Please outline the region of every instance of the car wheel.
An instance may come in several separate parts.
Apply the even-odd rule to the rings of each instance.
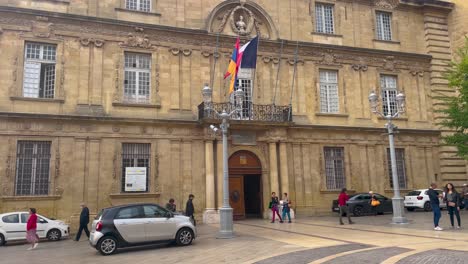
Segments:
[[[115,253],[117,249],[117,242],[115,238],[110,236],[105,236],[98,242],[97,247],[98,251],[103,255],[110,255]]]
[[[182,246],[186,246],[191,244],[194,238],[194,235],[192,230],[188,228],[182,228],[182,229],[178,231],[176,237],[176,241],[177,245]]]
[[[61,236],[61,234],[60,230],[56,229],[51,229],[47,234],[47,239],[51,241],[56,241],[60,240]]]
[[[413,212],[415,209],[416,208],[407,208],[408,211]]]
[[[5,238],[1,233],[0,235],[0,246],[2,246],[6,244]]]
[[[357,217],[362,216],[364,213],[363,207],[361,206],[356,206],[353,210],[353,215]]]
[[[432,208],[429,202],[426,202],[424,205],[423,209],[425,210],[423,211],[429,212],[427,211],[432,211]]]

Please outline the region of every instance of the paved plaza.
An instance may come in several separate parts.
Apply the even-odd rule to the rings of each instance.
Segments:
[[[340,226],[336,217],[300,217],[290,224],[270,223],[266,220],[256,219],[235,222],[236,238],[227,240],[216,239],[217,225],[200,225],[198,228],[199,236],[190,247],[179,247],[166,245],[152,246],[121,250],[115,255],[104,257],[88,245],[87,241],[75,242],[70,239],[57,242],[43,242],[35,251],[26,251],[27,245],[17,244],[0,247],[0,264],[13,263],[17,264],[42,263],[99,263],[108,264],[130,263],[135,264],[158,263],[254,263],[268,264],[273,263],[283,264],[316,263],[339,264],[343,263],[387,264],[396,263],[400,264],[445,263],[455,264],[468,262],[468,227],[458,230],[449,229],[449,218],[444,210],[441,225],[446,228],[443,232],[432,231],[432,213],[414,212],[407,214],[410,223],[406,225],[390,225],[391,215],[362,217],[353,219],[357,224]],[[468,221],[468,212],[463,211],[462,220]]]

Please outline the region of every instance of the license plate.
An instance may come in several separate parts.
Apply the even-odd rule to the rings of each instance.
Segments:
[[[412,205],[414,203],[407,202],[408,205]]]

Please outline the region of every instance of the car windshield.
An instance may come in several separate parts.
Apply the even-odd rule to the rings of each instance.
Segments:
[[[418,191],[415,190],[410,192],[406,195],[409,196],[420,196],[418,195],[422,192]]]

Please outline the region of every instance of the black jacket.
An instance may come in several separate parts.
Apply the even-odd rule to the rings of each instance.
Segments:
[[[453,197],[453,200],[451,200],[455,203],[455,207],[460,207],[461,205],[461,201],[460,194],[458,192],[454,192],[452,193]],[[444,202],[447,204],[447,208],[448,206],[449,201],[447,199],[448,192],[447,191],[444,198]]]
[[[186,210],[185,215],[188,216],[192,216],[194,213],[194,207],[191,199],[189,199],[186,204]]]
[[[439,205],[439,193],[435,190],[433,189],[429,189],[427,192],[428,197],[429,195],[431,205]]]
[[[80,225],[87,225],[89,222],[89,209],[86,207],[84,207],[81,212],[80,217]]]

